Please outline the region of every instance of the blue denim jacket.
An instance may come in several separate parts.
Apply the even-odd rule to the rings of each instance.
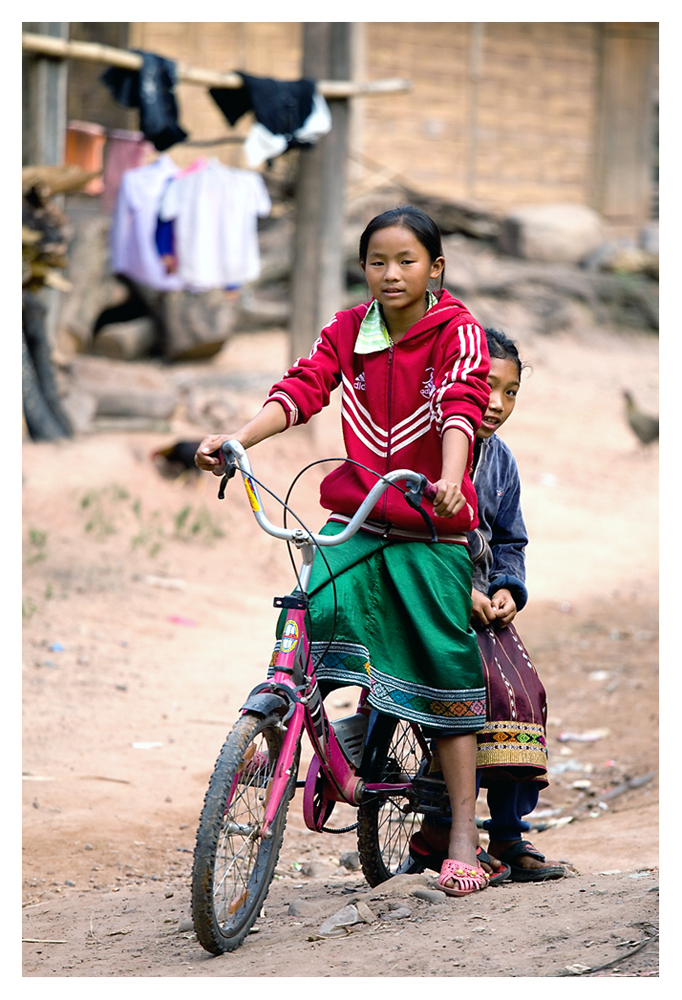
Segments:
[[[468,534],[470,552],[474,565],[473,587],[490,597],[499,589],[505,588],[510,591],[519,611],[527,604],[528,595],[525,583],[525,549],[528,539],[520,504],[520,480],[516,461],[509,447],[494,433],[490,438],[477,441],[473,480],[477,495],[479,508],[479,528]]]

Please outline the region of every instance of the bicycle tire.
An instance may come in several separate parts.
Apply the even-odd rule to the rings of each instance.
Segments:
[[[413,788],[393,793],[369,798],[358,806],[358,852],[363,873],[371,887],[377,886],[400,872],[409,860],[409,843],[411,836],[422,826],[418,795]],[[382,715],[368,740],[362,767],[368,771],[364,776],[367,781],[390,782],[409,777],[412,781],[423,766],[423,752],[418,740],[415,724]]]
[[[261,839],[260,834],[271,779],[281,752],[284,731],[277,716],[263,718],[252,713],[245,713],[237,722],[223,745],[208,786],[197,832],[192,873],[192,914],[195,931],[202,947],[215,955],[235,950],[243,941],[258,917],[272,882],[284,834],[289,803],[296,787],[300,745],[297,749],[290,777],[268,839]]]

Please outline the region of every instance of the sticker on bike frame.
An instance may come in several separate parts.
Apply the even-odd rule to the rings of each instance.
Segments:
[[[256,497],[254,489],[250,479],[248,477],[244,477],[244,483],[251,507],[253,511],[260,511],[261,508]]]
[[[284,653],[289,653],[295,648],[299,640],[299,631],[297,623],[291,619],[286,621],[282,635],[280,650]]]

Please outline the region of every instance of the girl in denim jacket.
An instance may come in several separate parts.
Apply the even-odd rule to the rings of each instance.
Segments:
[[[528,600],[525,582],[525,549],[528,540],[520,503],[520,478],[512,451],[497,433],[514,410],[523,368],[515,343],[498,330],[485,329],[491,362],[488,378],[491,396],[475,441],[473,476],[479,507],[479,527],[467,536],[474,567],[472,599],[473,619],[482,660],[487,699],[487,722],[477,736],[477,786],[486,788],[490,817],[483,825],[489,835],[488,854],[479,846],[478,859],[491,873],[491,886],[509,878],[513,881],[540,881],[563,877],[565,868],[550,863],[524,836],[531,827],[524,818],[535,810],[541,788],[547,787],[546,693],[512,621]],[[411,841],[410,852],[417,867],[438,867],[444,831],[425,823]]]

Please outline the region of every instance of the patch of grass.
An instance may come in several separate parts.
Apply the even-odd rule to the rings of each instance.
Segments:
[[[101,540],[117,532],[118,528],[115,515],[112,507],[129,498],[129,492],[124,488],[114,484],[99,490],[90,491],[81,498],[80,505],[81,510],[86,514],[85,530]]]
[[[192,509],[190,505],[187,505],[174,516],[175,534],[180,537],[186,529],[186,524]]]
[[[36,603],[31,598],[22,599],[22,619],[30,620],[33,615],[38,609]]]
[[[126,489],[112,485],[103,489],[90,491],[81,498],[80,507],[85,515],[85,530],[99,540],[124,530],[124,519],[127,518],[129,528],[132,514],[133,522],[130,543],[133,550],[144,550],[152,557],[156,557],[162,549],[166,539],[170,537],[184,541],[208,545],[216,538],[224,537],[225,533],[221,525],[206,507],[195,509],[190,505],[185,505],[176,514],[164,515],[158,510],[147,513],[140,498],[132,498]],[[169,515],[171,520],[170,526],[167,521]]]
[[[146,548],[150,557],[156,557],[162,549],[164,534],[163,528],[160,522],[160,511],[155,511],[147,518],[143,513],[141,501],[137,500],[132,504],[132,509],[138,522],[138,530],[131,540],[131,546],[133,550],[140,548]]]
[[[196,511],[189,505],[185,505],[174,517],[174,533],[176,537],[186,541],[196,541],[208,545],[216,538],[224,537],[225,533],[220,524],[206,507],[202,506]]]
[[[46,548],[48,535],[46,532],[31,528],[28,534],[28,553],[26,559],[27,564],[32,564],[45,559],[47,556]]]

